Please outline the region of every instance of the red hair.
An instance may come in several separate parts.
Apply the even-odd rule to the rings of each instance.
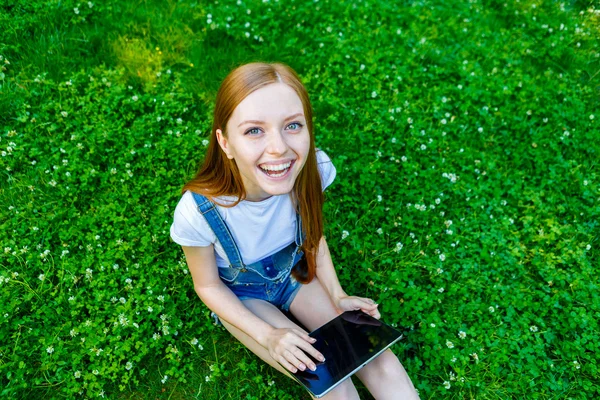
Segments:
[[[299,212],[306,237],[302,246],[307,262],[299,262],[292,272],[295,279],[302,283],[310,283],[316,274],[316,255],[323,232],[322,208],[324,200],[317,164],[315,144],[313,131],[312,108],[306,89],[293,69],[281,63],[249,63],[236,68],[223,81],[217,94],[210,140],[204,161],[195,177],[184,185],[182,193],[188,190],[203,195],[218,204],[227,207],[234,207],[247,196],[236,162],[227,158],[218,143],[215,130],[219,129],[227,136],[226,125],[236,107],[251,93],[267,85],[275,83],[284,83],[294,90],[302,102],[310,139],[310,145],[307,159],[295,182],[294,187],[290,195]],[[216,198],[221,196],[235,196],[238,200],[228,205],[217,203]]]

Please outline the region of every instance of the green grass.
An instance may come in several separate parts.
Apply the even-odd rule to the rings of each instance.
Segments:
[[[0,173],[0,396],[15,398],[70,398],[80,393],[86,397],[186,399],[301,399],[305,392],[255,358],[210,319],[208,310],[195,295],[180,247],[169,240],[168,231],[182,184],[192,176],[203,156],[215,95],[221,81],[234,66],[253,60],[286,62],[298,71],[312,96],[318,145],[330,154],[339,174],[327,193],[325,233],[342,283],[349,293],[374,297],[381,305],[384,320],[401,328],[407,339],[394,348],[423,398],[492,399],[586,399],[600,396],[598,361],[600,303],[597,279],[599,228],[600,14],[592,2],[478,1],[337,2],[221,1],[217,3],[183,1],[105,2],[44,1],[0,2]],[[361,397],[371,398],[360,384]]]

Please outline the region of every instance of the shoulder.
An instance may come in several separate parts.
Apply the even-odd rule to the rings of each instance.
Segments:
[[[336,176],[336,169],[331,160],[329,156],[322,150],[317,148],[316,153],[317,165],[321,178],[322,185],[324,191],[333,182]]]
[[[216,241],[215,235],[205,219],[199,211],[198,206],[191,191],[186,191],[182,196],[176,207],[173,217],[173,222],[170,229],[171,238],[177,243],[183,246],[207,246]]]

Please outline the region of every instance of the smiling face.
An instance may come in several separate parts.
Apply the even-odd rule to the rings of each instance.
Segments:
[[[227,136],[218,128],[216,132],[218,142],[227,157],[234,160],[239,170],[246,193],[246,201],[261,201],[273,195],[287,194],[292,191],[295,181],[303,167],[309,152],[310,142],[310,135],[307,128],[302,102],[294,90],[286,84],[274,82],[253,92],[237,105],[226,125]]]

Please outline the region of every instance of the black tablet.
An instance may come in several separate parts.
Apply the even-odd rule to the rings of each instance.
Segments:
[[[311,358],[316,363],[316,372],[309,369],[292,374],[315,398],[320,398],[375,358],[389,347],[402,338],[402,334],[395,329],[372,317],[359,310],[345,312],[308,335],[318,340],[313,345],[325,358],[325,362],[320,362]]]

